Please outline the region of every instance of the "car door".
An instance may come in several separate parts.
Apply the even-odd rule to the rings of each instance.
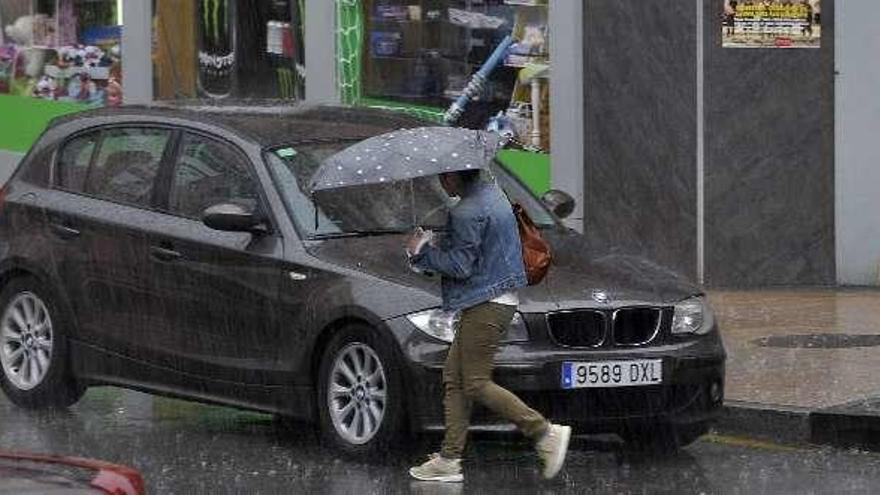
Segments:
[[[162,338],[150,342],[156,355],[165,354],[167,364],[182,372],[213,379],[241,383],[268,383],[278,363],[279,326],[277,317],[280,259],[283,249],[281,237],[271,231],[271,220],[267,219],[268,233],[223,232],[211,229],[201,221],[202,212],[208,207],[221,203],[235,203],[255,211],[266,212],[259,185],[248,157],[233,145],[216,137],[189,131],[182,134],[178,148],[165,180],[167,191],[161,228],[150,232],[149,241],[154,254],[153,265],[156,287],[162,298],[163,318]]]
[[[161,164],[170,147],[172,132],[166,128],[121,126],[107,128],[76,135],[62,144],[56,156],[53,187],[48,195],[45,210],[52,235],[51,246],[56,273],[70,301],[78,326],[80,340],[98,348],[136,357],[138,352],[136,341],[151,331],[157,320],[157,301],[153,292],[149,245],[143,229],[157,220],[158,213],[154,211],[156,181]]]

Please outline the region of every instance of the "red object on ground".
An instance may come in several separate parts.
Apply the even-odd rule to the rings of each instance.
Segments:
[[[107,462],[82,458],[45,455],[0,452],[0,460],[22,461],[40,464],[66,466],[87,469],[97,472],[90,482],[91,487],[101,490],[110,495],[142,495],[146,493],[142,475],[136,470],[132,468]]]

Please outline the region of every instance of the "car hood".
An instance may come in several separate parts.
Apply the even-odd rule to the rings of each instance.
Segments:
[[[542,284],[519,290],[520,310],[524,312],[542,312],[563,309],[604,305],[618,306],[634,304],[667,305],[701,293],[700,289],[676,273],[640,257],[616,254],[593,256],[584,235],[561,231],[544,232],[553,249],[554,263]],[[421,290],[439,298],[440,292],[439,277],[428,278],[408,270],[403,249],[404,235],[386,235],[327,240],[313,243],[307,247],[310,253],[326,262],[344,266],[400,285],[407,290]],[[389,293],[390,298],[399,297]]]

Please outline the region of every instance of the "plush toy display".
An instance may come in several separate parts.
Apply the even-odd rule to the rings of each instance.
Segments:
[[[118,106],[122,104],[123,93],[121,84],[116,78],[111,78],[108,84],[106,91],[106,104],[109,106]]]
[[[88,68],[99,67],[109,67],[113,65],[115,59],[118,59],[118,55],[113,55],[114,52],[118,53],[118,46],[116,46],[109,52],[103,51],[100,47],[94,46],[73,45],[71,46],[64,46],[57,49],[58,57],[56,64],[59,68],[76,67],[84,67]]]
[[[16,44],[28,46],[33,44],[34,38],[34,18],[38,16],[21,16],[14,23],[5,27],[6,41]]]
[[[87,67],[98,67],[104,55],[103,51],[99,48],[94,46],[87,46],[82,50],[83,65]]]
[[[118,58],[112,56],[113,49],[106,51],[96,46],[70,45],[51,50],[55,55],[51,56],[52,63],[43,65],[40,77],[33,79],[31,94],[35,97],[66,101],[74,101],[98,105],[109,102],[115,104],[121,101],[121,90],[120,77],[113,77],[111,67],[118,63]]]
[[[107,104],[118,105],[122,100],[121,74],[114,74],[112,68],[119,65],[120,55],[119,45],[103,44],[108,38],[101,41],[101,47],[96,44],[77,44],[78,22],[75,13],[74,0],[59,0],[56,4],[58,18],[42,14],[20,16],[13,23],[2,27],[8,46],[2,47],[6,56],[0,60],[0,92],[11,92],[43,99],[84,102],[95,105]]]
[[[11,92],[12,82],[15,76],[15,62],[17,55],[15,48],[11,45],[0,45],[0,94],[3,94]]]
[[[56,99],[58,88],[54,78],[48,76],[44,76],[35,84],[32,95],[35,97],[52,100]]]

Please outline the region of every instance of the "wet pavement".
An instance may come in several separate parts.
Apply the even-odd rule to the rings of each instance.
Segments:
[[[725,410],[716,427],[722,431],[792,442],[862,447],[880,452],[880,355],[880,289],[832,289],[716,291],[709,293],[715,307],[728,353]]]
[[[438,443],[438,437],[423,437],[393,455],[366,463],[345,459],[318,444],[309,426],[281,427],[271,416],[162,398],[111,387],[92,388],[82,401],[68,411],[40,414],[17,409],[0,395],[0,449],[90,457],[133,466],[143,472],[151,493],[654,493],[874,493],[880,491],[880,454],[828,447],[788,446],[731,436],[709,435],[672,458],[642,457],[625,451],[615,436],[576,438],[567,466],[559,479],[549,482],[540,480],[530,447],[512,436],[481,436],[470,450],[463,487],[412,482],[405,470]],[[729,354],[726,389],[728,405],[751,404],[764,410],[809,411],[810,416],[826,420],[817,429],[826,433],[858,423],[855,419],[872,413],[880,424],[880,294],[877,290],[781,290],[777,291],[714,291],[711,295]],[[768,423],[772,434],[790,428],[786,422]],[[743,414],[744,422],[762,422],[759,416]],[[867,430],[850,430],[849,434],[864,437]],[[830,423],[830,411],[843,418]]]
[[[782,290],[710,292],[710,299],[715,307],[728,355],[726,387],[726,400],[763,404],[818,409],[869,399],[880,395],[880,290]]]
[[[150,493],[214,494],[235,493],[289,493],[358,494],[410,493],[433,494],[482,493],[648,493],[704,494],[874,493],[880,490],[880,454],[824,448],[797,448],[731,437],[707,436],[678,455],[663,458],[642,457],[625,452],[615,437],[576,438],[565,470],[557,480],[546,482],[539,479],[534,457],[527,445],[510,436],[483,436],[474,442],[466,462],[464,485],[442,485],[409,481],[405,469],[438,440],[434,437],[420,439],[401,452],[366,463],[344,459],[320,446],[311,431],[302,427],[284,431],[270,416],[168,399],[109,387],[91,389],[82,401],[65,413],[39,414],[16,408],[0,397],[0,449],[92,457],[137,467],[144,474]]]

